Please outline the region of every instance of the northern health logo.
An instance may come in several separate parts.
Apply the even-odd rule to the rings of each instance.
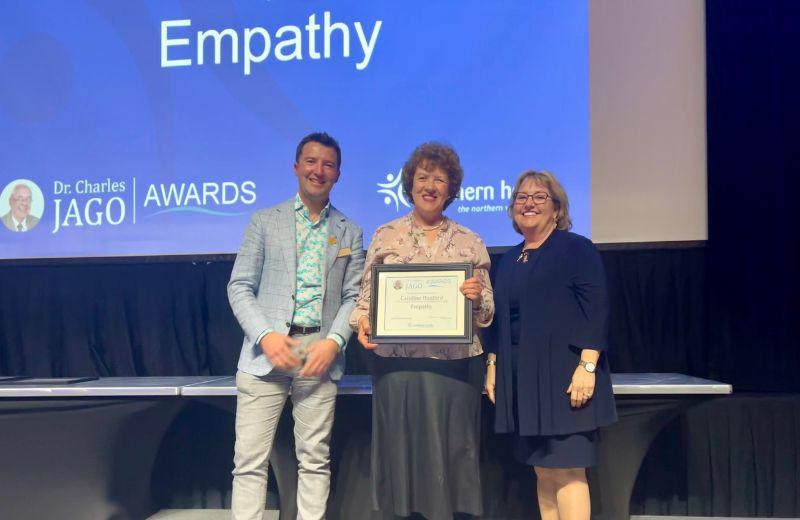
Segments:
[[[402,184],[402,168],[395,174],[390,173],[386,175],[387,183],[377,183],[378,188],[377,193],[384,195],[384,203],[387,205],[394,203],[396,211],[400,212],[400,206],[402,205],[408,208],[411,208],[411,206],[404,196]]]

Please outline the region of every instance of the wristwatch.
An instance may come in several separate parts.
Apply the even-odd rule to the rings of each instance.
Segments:
[[[586,361],[582,359],[579,361],[579,365],[584,367],[585,370],[590,373],[594,373],[596,369],[596,364],[590,361]]]

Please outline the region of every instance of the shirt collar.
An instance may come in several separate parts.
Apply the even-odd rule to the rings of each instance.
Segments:
[[[317,223],[312,222],[310,216],[310,211],[304,203],[300,197],[298,192],[295,197],[294,204],[294,210],[297,212],[310,222],[316,224],[321,222],[326,219],[330,211],[330,202],[327,203],[320,213],[320,217]]]
[[[25,217],[21,220],[17,220],[12,214],[11,216],[15,229],[22,223],[23,229],[27,229],[26,221],[27,217]]]

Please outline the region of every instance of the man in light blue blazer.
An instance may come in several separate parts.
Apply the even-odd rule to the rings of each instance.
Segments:
[[[297,147],[294,171],[298,181],[298,194],[290,200],[273,207],[256,212],[251,218],[233,268],[228,290],[230,304],[245,334],[236,377],[237,387],[236,437],[233,474],[232,515],[233,520],[261,520],[265,504],[268,464],[279,417],[290,390],[293,404],[295,443],[298,462],[297,518],[303,520],[324,519],[330,484],[329,446],[338,381],[344,373],[344,348],[351,333],[348,320],[358,294],[364,263],[361,229],[330,204],[329,195],[340,174],[341,151],[337,142],[326,133],[313,133],[302,139]]]

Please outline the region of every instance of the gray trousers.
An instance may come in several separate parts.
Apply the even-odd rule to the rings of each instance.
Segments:
[[[236,434],[234,461],[232,499],[232,520],[261,520],[265,505],[269,459],[279,418],[290,390],[293,406],[295,447],[298,463],[297,520],[320,520],[325,518],[326,508],[330,485],[330,461],[329,448],[337,387],[326,375],[319,378],[296,377],[275,370],[266,376],[256,376],[239,371],[236,376],[237,387]],[[320,336],[315,334],[299,338],[305,347]]]

